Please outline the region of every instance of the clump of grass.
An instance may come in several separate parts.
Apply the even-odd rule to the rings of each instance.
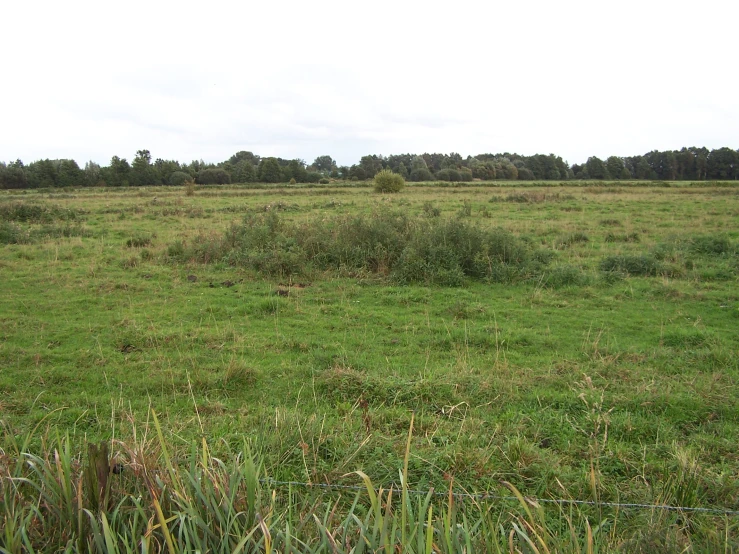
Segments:
[[[619,255],[607,257],[601,261],[600,266],[601,271],[606,272],[624,273],[628,275],[639,276],[652,276],[656,275],[662,271],[663,267],[653,255]]]
[[[232,358],[227,367],[222,381],[225,389],[241,389],[255,385],[257,374],[255,370]]]
[[[194,180],[190,179],[189,179],[184,183],[185,187],[185,195],[189,197],[191,197],[195,195],[196,187]]]
[[[25,244],[31,242],[30,233],[18,225],[12,222],[0,221],[0,244]]]
[[[616,233],[609,232],[604,236],[604,241],[608,243],[620,242],[627,243],[635,243],[640,242],[640,238],[639,234],[635,232],[631,233],[618,234]]]
[[[553,288],[561,288],[571,286],[581,286],[589,284],[591,281],[590,276],[584,272],[581,268],[571,265],[559,265],[545,272],[541,280],[545,286]]]
[[[606,552],[626,546],[631,553],[676,546],[685,551],[695,544],[712,552],[734,551],[739,544],[736,527],[725,518],[651,510],[647,519],[610,510],[595,498],[595,507],[565,503],[557,507],[530,498],[506,480],[490,499],[456,487],[450,474],[446,491],[414,490],[409,478],[418,461],[412,457],[415,416],[411,415],[407,438],[398,446],[403,454],[395,483],[378,487],[367,472],[359,470],[344,475],[344,492],[295,482],[285,486],[271,480],[251,445],[246,442],[227,447],[222,456],[214,456],[214,445],[204,438],[177,462],[156,415],[152,411],[153,429],[145,429],[144,439],[130,443],[115,441],[88,445],[86,456],[75,450],[70,439],[55,431],[41,438],[41,447],[31,448],[32,436],[18,437],[6,428],[0,444],[0,520],[4,523],[0,543],[3,552],[47,551],[84,552],[211,552],[215,553],[283,552],[311,554],[321,552],[444,552]],[[658,502],[692,506],[701,501],[698,458],[692,453],[677,449],[675,470],[664,482]],[[510,454],[516,461],[537,456],[535,449],[513,439]],[[371,419],[368,407],[359,400],[354,405]],[[299,449],[306,455],[312,446],[302,440]],[[590,470],[593,489],[597,487],[594,470]],[[590,520],[602,522],[591,527]]]
[[[701,236],[696,236],[689,238],[687,248],[692,253],[702,255],[710,255],[714,256],[727,255],[734,251],[733,245],[727,237],[719,235],[705,235]]]
[[[557,244],[559,248],[564,248],[569,247],[575,244],[586,243],[590,240],[587,234],[582,232],[574,232],[563,236],[559,239]]]
[[[15,221],[27,223],[49,223],[55,220],[64,220],[66,221],[78,219],[82,212],[79,210],[75,210],[51,204],[36,204],[24,202],[12,202],[8,203],[0,203],[0,221]]]
[[[607,218],[605,219],[601,219],[598,223],[602,226],[621,226],[623,225],[621,221],[617,219],[611,218]]]
[[[458,219],[448,220],[409,217],[406,213],[392,212],[318,219],[297,223],[282,221],[273,210],[264,214],[248,214],[241,223],[234,225],[222,236],[200,237],[187,247],[181,242],[173,243],[168,251],[171,258],[204,262],[223,261],[280,277],[317,271],[331,271],[349,275],[370,273],[402,283],[422,282],[458,286],[466,277],[492,281],[513,280],[517,274],[521,278],[530,270],[531,248],[507,231],[496,229],[489,230],[466,224]]]
[[[441,210],[433,205],[431,201],[426,201],[423,206],[423,211],[426,216],[433,218],[441,216]]]
[[[142,248],[147,247],[152,245],[153,235],[148,235],[141,234],[133,236],[126,241],[126,246],[130,248]]]

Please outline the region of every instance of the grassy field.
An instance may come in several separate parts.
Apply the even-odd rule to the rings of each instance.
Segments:
[[[84,452],[86,442],[108,440],[123,466],[132,462],[121,445],[152,443],[151,409],[157,412],[175,464],[188,459],[193,442],[207,436],[212,456],[225,456],[243,447],[245,436],[268,476],[279,481],[362,485],[354,470],[361,470],[380,486],[398,482],[412,415],[414,422],[406,472],[411,488],[447,490],[451,480],[460,490],[505,493],[504,480],[531,497],[739,509],[739,186],[706,183],[562,185],[498,183],[488,186],[412,186],[395,195],[379,195],[366,185],[279,188],[201,187],[190,197],[182,188],[52,191],[0,191],[0,414],[7,437],[34,434],[29,448],[40,448],[41,437],[67,434],[74,451]],[[654,511],[577,508],[599,523],[603,550],[673,548],[739,549],[738,516],[687,515],[679,511],[656,516]],[[420,255],[453,232],[464,238],[478,232],[520,252],[514,260],[478,256],[468,271]],[[390,217],[405,218],[416,259],[344,244],[352,237],[376,232]],[[258,235],[264,247],[258,256],[248,249]],[[444,266],[429,278],[433,262]]]

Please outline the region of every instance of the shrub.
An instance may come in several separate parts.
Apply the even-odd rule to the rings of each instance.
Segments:
[[[601,261],[600,265],[600,269],[605,272],[610,272],[625,273],[630,275],[653,276],[659,273],[662,269],[661,265],[654,256],[646,255],[619,255],[608,257]]]
[[[588,284],[589,280],[587,275],[578,267],[570,265],[562,265],[553,268],[544,275],[543,281],[546,286],[556,288],[571,286],[579,286]]]
[[[184,186],[187,182],[192,180],[192,177],[187,173],[180,171],[174,171],[170,176],[169,180],[169,184],[173,186]]]
[[[374,189],[376,192],[387,193],[393,193],[398,192],[403,189],[405,185],[405,181],[401,175],[394,173],[390,170],[382,170],[375,175],[374,184]]]
[[[573,244],[589,242],[589,238],[586,233],[580,232],[575,232],[562,236],[558,242],[558,246],[561,248],[572,246]]]
[[[185,183],[185,192],[186,196],[190,197],[194,196],[195,192],[195,183],[192,179],[188,179]]]
[[[728,238],[721,236],[715,236],[707,235],[705,236],[698,236],[692,237],[689,241],[688,249],[694,254],[717,255],[724,255],[731,252],[731,243]]]
[[[441,210],[433,206],[433,205],[430,201],[426,201],[423,206],[423,210],[426,216],[434,218],[435,217],[439,217],[441,214]]]
[[[410,176],[410,180],[414,182],[428,181],[432,180],[433,177],[430,171],[426,168],[416,168],[411,171]]]
[[[29,242],[30,238],[28,232],[23,230],[19,225],[9,222],[0,221],[0,244],[21,244]]]
[[[328,184],[330,183],[329,179],[325,178],[321,178],[319,181],[319,184]]]
[[[450,168],[446,168],[441,170],[436,173],[436,178],[441,181],[452,182],[460,182],[462,179],[460,172],[455,169]]]
[[[475,278],[495,282],[512,282],[528,275],[543,265],[533,260],[529,246],[503,229],[490,230],[466,224],[460,219],[412,218],[401,212],[378,213],[371,216],[348,216],[299,222],[282,221],[274,209],[264,213],[250,214],[239,224],[234,224],[224,235],[199,236],[188,248],[180,242],[169,247],[169,258],[205,262],[221,261],[280,277],[330,270],[346,275],[372,274],[389,277],[400,283],[422,282],[432,284],[458,286],[467,278]]]
[[[295,185],[297,183],[295,178],[294,177],[290,179],[289,182],[290,185]]]
[[[202,184],[228,184],[231,182],[231,178],[228,172],[223,169],[217,168],[211,168],[205,169],[199,171],[197,179],[197,183]]]
[[[141,248],[151,246],[152,242],[152,236],[148,235],[138,235],[127,239],[126,246],[130,248]]]

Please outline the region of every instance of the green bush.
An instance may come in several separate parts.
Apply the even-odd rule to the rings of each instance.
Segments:
[[[232,181],[229,173],[223,169],[217,168],[210,168],[208,169],[204,169],[199,171],[197,179],[197,184],[228,184]]]
[[[319,181],[319,184],[328,184],[330,183],[329,179],[325,178],[321,178]]]
[[[192,180],[192,177],[187,173],[180,171],[174,171],[170,176],[169,180],[169,184],[173,186],[184,186],[187,182]]]
[[[654,276],[661,272],[662,266],[654,256],[646,255],[619,255],[615,256],[610,256],[601,261],[600,265],[600,269],[605,272],[625,273],[630,275],[647,276]]]
[[[401,191],[405,185],[405,181],[402,176],[389,170],[382,170],[375,175],[374,182],[374,189],[376,192],[387,193],[393,193]]]
[[[22,244],[30,241],[29,233],[16,224],[9,222],[0,221],[0,244]]]
[[[416,168],[411,171],[410,176],[410,180],[414,182],[429,181],[433,179],[431,172],[426,168]]]
[[[264,213],[250,214],[239,224],[235,224],[223,235],[200,236],[186,247],[181,241],[168,248],[169,257],[183,261],[215,262],[222,261],[238,267],[247,267],[266,274],[282,277],[297,274],[308,275],[315,271],[332,271],[347,275],[364,275],[370,273],[402,283],[424,283],[455,286],[462,284],[464,278],[482,279],[491,282],[513,282],[539,270],[543,265],[535,260],[529,247],[522,241],[503,229],[485,229],[467,224],[458,219],[445,220],[425,217],[410,218],[407,214],[399,212],[378,213],[370,216],[356,215],[296,222],[282,221],[274,209]]]

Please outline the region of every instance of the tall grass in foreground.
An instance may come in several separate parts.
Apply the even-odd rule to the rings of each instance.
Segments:
[[[621,525],[619,515],[604,516],[600,506],[591,513],[597,523],[593,526],[584,510],[554,505],[546,511],[541,503],[524,497],[511,483],[501,483],[508,498],[485,499],[472,495],[460,495],[450,479],[448,490],[437,496],[432,490],[419,495],[411,489],[407,480],[413,420],[406,445],[404,463],[397,488],[377,489],[368,476],[359,470],[344,477],[364,486],[338,492],[319,487],[297,490],[294,484],[272,490],[246,441],[242,450],[224,461],[213,456],[206,440],[194,445],[185,462],[175,465],[156,416],[152,413],[157,439],[112,444],[118,450],[111,458],[108,444],[90,445],[85,462],[72,449],[68,436],[44,436],[40,454],[29,452],[30,434],[20,441],[6,429],[0,445],[0,472],[2,495],[0,506],[0,553],[39,552],[230,552],[330,553],[397,552],[419,553],[484,552],[536,553],[554,552],[661,551],[729,552],[737,548],[737,522],[719,519],[712,532],[701,532],[705,522],[682,513],[673,518],[658,510],[650,511],[637,530]],[[700,543],[694,544],[690,534],[700,532]]]

